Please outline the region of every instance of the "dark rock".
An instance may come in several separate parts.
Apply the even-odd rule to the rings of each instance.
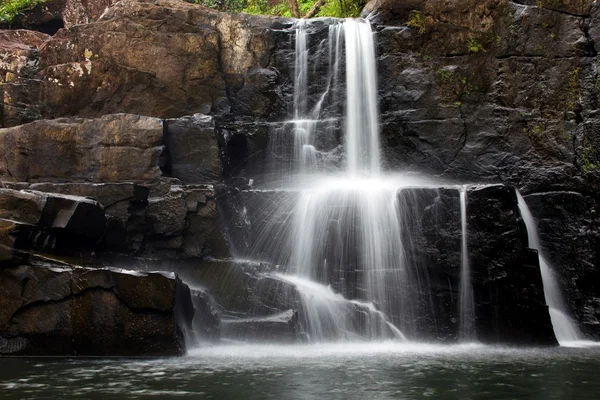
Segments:
[[[158,158],[162,150],[162,121],[152,118],[123,114],[104,116],[96,120],[84,119],[71,119],[43,120],[12,128],[0,129],[0,151],[2,155],[0,163],[0,178],[9,181],[34,182],[97,182],[150,181],[159,177]]]
[[[537,221],[540,237],[543,243],[546,258],[559,281],[559,285],[567,302],[567,308],[577,321],[582,321],[584,334],[597,339],[600,322],[600,311],[597,300],[600,296],[596,283],[600,277],[596,264],[600,242],[600,233],[598,229],[598,219],[595,202],[591,197],[574,192],[548,192],[533,194],[525,197],[528,205]]]
[[[178,185],[169,187],[169,192],[159,197],[150,197],[148,201],[148,208],[146,216],[148,222],[149,248],[150,253],[161,254],[166,257],[177,256],[185,258],[206,256],[223,257],[229,256],[229,247],[223,232],[219,225],[214,189],[211,185]]]
[[[0,268],[2,291],[5,295],[0,300],[0,355],[53,355],[136,356],[181,355],[186,351],[182,330],[190,325],[193,315],[189,288],[173,275],[157,273],[145,274],[122,270],[94,269],[60,266],[20,266]]]
[[[522,231],[523,225],[518,222],[520,218],[515,190],[503,185],[471,187],[467,193],[467,214],[469,261],[471,266],[477,336],[483,342],[499,342],[549,344],[556,343],[544,296],[539,261],[527,246],[527,233]]]
[[[206,184],[221,181],[222,171],[219,149],[212,117],[196,114],[190,117],[184,117],[176,119],[169,119],[165,121],[165,143],[169,155],[168,171],[171,176],[189,184]]]
[[[196,340],[201,342],[204,341],[213,341],[221,339],[221,321],[214,300],[205,290],[191,289],[192,302],[194,307],[194,318],[192,322],[192,329]]]
[[[237,262],[229,260],[203,260],[200,264],[196,263],[192,265],[173,262],[166,262],[165,267],[176,272],[186,282],[193,287],[204,287],[218,305],[219,311],[224,317],[247,318],[254,316],[264,317],[291,309],[297,309],[299,300],[296,291],[292,285],[270,277],[266,275],[272,271],[278,271],[276,267],[272,265],[247,262]],[[157,266],[150,265],[146,268],[153,269]],[[163,264],[159,263],[161,269]]]
[[[364,258],[360,253],[360,223],[349,209],[353,202],[340,204],[330,203],[332,219],[322,222],[328,242],[314,258],[318,262],[317,279],[349,299],[372,300],[376,305],[389,304],[383,311],[407,336],[442,341],[455,340],[458,336],[461,265],[461,219],[458,187],[438,188],[403,188],[398,191],[398,222],[402,236],[403,257],[406,269],[378,271],[369,278],[377,280],[382,299],[366,299],[367,279],[363,272],[369,268],[361,264]],[[514,189],[503,185],[468,186],[468,243],[475,300],[475,324],[479,340],[486,342],[501,342],[553,344],[555,340],[543,294],[539,264],[531,259],[531,252],[527,249],[526,232],[521,228]],[[290,253],[284,251],[293,241],[291,228],[294,206],[299,197],[298,191],[250,190],[236,192],[222,201],[222,213],[235,252],[239,257],[265,260],[284,269],[290,267]],[[298,310],[303,321],[301,302],[290,303],[290,308]],[[250,279],[243,279],[239,286],[258,286]],[[354,330],[360,332],[360,324]]]
[[[106,227],[106,221],[103,207],[97,202],[87,198],[55,194],[50,194],[34,191],[20,191],[9,189],[0,189],[0,218],[3,222],[2,244],[5,249],[26,250],[33,249],[54,252],[72,251],[80,248],[93,249],[105,233]]]

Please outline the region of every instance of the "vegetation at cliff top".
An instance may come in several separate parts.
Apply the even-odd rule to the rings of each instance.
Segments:
[[[300,18],[321,17],[336,17],[340,18],[349,17],[358,17],[367,0],[185,0],[193,3],[200,4],[223,11],[238,12],[243,12],[251,14],[257,14]]]
[[[2,4],[0,6],[0,23],[8,24],[12,22],[15,18],[17,16],[23,12],[31,9],[37,5],[42,3],[47,0],[2,0]]]

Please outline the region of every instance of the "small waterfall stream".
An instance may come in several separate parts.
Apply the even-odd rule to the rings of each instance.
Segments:
[[[575,323],[569,315],[560,288],[553,271],[544,254],[538,234],[536,223],[522,195],[517,191],[519,209],[527,229],[529,245],[532,248],[538,250],[539,256],[540,267],[544,288],[545,299],[548,306],[555,334],[560,345],[565,346],[572,346],[583,345],[585,342],[584,338]]]
[[[474,322],[474,306],[473,291],[471,283],[471,275],[468,248],[467,205],[467,197],[466,186],[462,186],[460,190],[461,227],[461,274],[460,297],[460,316],[459,339],[463,341],[473,341],[476,337]]]

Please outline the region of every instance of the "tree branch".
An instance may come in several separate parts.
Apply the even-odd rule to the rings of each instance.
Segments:
[[[297,0],[288,0],[288,4],[292,17],[296,18],[300,18],[301,17],[299,8]]]
[[[327,0],[318,0],[305,15],[304,18],[311,18],[315,16],[319,11],[322,6],[325,5],[325,4]]]

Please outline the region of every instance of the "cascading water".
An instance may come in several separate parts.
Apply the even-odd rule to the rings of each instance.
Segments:
[[[315,161],[314,152],[314,133],[324,101],[340,76],[341,52],[341,39],[345,46],[346,109],[345,136],[346,171],[332,179],[311,175],[311,185],[301,191],[294,214],[290,247],[292,251],[290,263],[294,274],[301,278],[289,278],[301,291],[308,325],[313,340],[347,337],[349,324],[340,301],[342,297],[326,290],[314,290],[319,284],[309,282],[328,282],[337,273],[339,278],[346,279],[343,266],[353,265],[363,276],[355,278],[364,289],[363,298],[374,301],[385,311],[386,297],[383,282],[386,271],[397,271],[401,276],[405,271],[401,268],[403,255],[396,195],[398,186],[380,179],[380,159],[376,76],[374,43],[370,26],[366,21],[349,19],[329,26],[329,62],[327,87],[309,112],[307,101],[308,39],[306,21],[298,21],[296,29],[296,46],[294,108],[295,130],[294,154],[300,175],[310,172],[309,160]],[[384,332],[392,332],[394,337],[405,338],[378,310],[368,318],[365,337],[372,338],[385,337]],[[369,310],[374,311],[376,307],[371,303]]]
[[[352,176],[365,174],[376,177],[380,172],[379,117],[377,97],[377,86],[374,41],[370,25],[366,21],[352,20],[345,20],[343,26],[345,37],[346,61],[346,108],[346,144],[347,172]]]
[[[414,174],[383,174],[382,169],[374,39],[369,23],[361,19],[310,21],[300,20],[295,27],[294,89],[292,117],[271,135],[271,152],[278,178],[261,189],[250,190],[269,202],[269,207],[259,208],[260,223],[254,223],[251,234],[244,241],[248,246],[241,257],[283,267],[278,274],[267,273],[270,277],[295,288],[301,303],[297,308],[309,340],[388,339],[458,339],[464,342],[476,341],[474,293],[469,259],[467,215],[467,187],[450,185]],[[564,312],[556,285],[552,280],[547,263],[540,255],[547,301],[550,307],[556,335],[562,343],[578,339],[579,335]],[[340,119],[338,103],[343,99],[345,94],[344,117]],[[537,237],[530,238],[531,246],[540,249]],[[443,315],[445,323],[438,329],[438,317]],[[531,219],[524,216],[531,236]],[[522,211],[527,208],[519,198]],[[253,225],[244,218],[244,225]]]
[[[467,222],[467,195],[466,188],[464,185],[460,190],[461,227],[461,276],[460,299],[460,317],[459,338],[463,341],[471,341],[475,339],[474,318],[474,306],[473,291],[471,283],[471,275],[468,251]]]
[[[390,175],[381,173],[381,153],[379,139],[379,119],[374,38],[369,22],[349,18],[342,21],[328,21],[326,40],[322,34],[312,46],[313,35],[321,25],[301,20],[295,26],[296,40],[295,44],[293,118],[284,125],[294,129],[277,131],[271,149],[278,159],[289,159],[283,168],[281,183],[273,189],[278,197],[277,205],[259,235],[250,258],[263,259],[268,247],[281,249],[267,261],[287,267],[288,274],[277,278],[294,285],[301,296],[305,328],[311,340],[320,341],[359,337],[370,339],[396,338],[402,340],[406,338],[395,325],[412,338],[420,337],[423,314],[434,326],[436,315],[435,299],[422,288],[428,287],[431,277],[426,265],[418,264],[419,252],[417,240],[413,244],[413,231],[418,228],[421,212],[434,209],[440,183],[415,175]],[[319,128],[327,118],[335,118],[342,91],[345,90],[342,151],[323,149],[323,143],[328,141]],[[426,199],[413,188],[430,188]],[[343,156],[328,163],[328,157],[333,153]],[[472,311],[462,310],[466,319],[472,317]],[[469,328],[464,340],[473,339]],[[326,71],[326,75],[313,73],[315,69]],[[461,327],[470,323],[461,319]],[[319,79],[318,85],[308,78]]]
[[[521,194],[517,192],[518,203],[520,212],[527,229],[529,245],[532,248],[538,250],[541,274],[544,287],[544,292],[556,338],[561,346],[575,346],[587,344],[579,330],[567,311],[563,297],[553,271],[544,254],[538,234],[534,218],[525,201]]]

